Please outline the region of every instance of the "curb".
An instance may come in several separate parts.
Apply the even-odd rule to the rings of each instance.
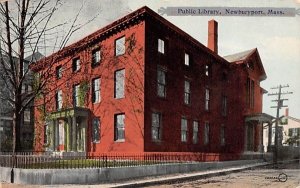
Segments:
[[[159,180],[152,179],[146,180],[139,182],[122,183],[118,185],[114,185],[111,187],[118,188],[126,188],[139,187],[152,186],[162,184],[166,184],[170,183],[170,184],[179,182],[190,181],[201,178],[208,178],[210,177],[224,175],[232,173],[238,172],[256,167],[269,165],[273,163],[267,162],[263,162],[265,163],[261,163],[252,165],[246,165],[242,167],[228,168],[229,169],[214,170],[201,172],[190,174],[185,175],[187,176],[180,176],[170,177],[163,179]]]

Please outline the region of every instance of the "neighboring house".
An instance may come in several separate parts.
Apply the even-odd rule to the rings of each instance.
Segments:
[[[9,89],[12,87],[8,85],[5,85],[10,83],[6,79],[4,71],[2,64],[0,64],[0,75],[1,73],[0,84],[1,89],[0,92],[0,132],[0,151],[10,151],[12,146],[12,119],[13,115],[11,106],[8,99],[10,94]],[[22,116],[22,125],[20,130],[20,134],[22,146],[22,149],[27,151],[32,150],[33,140],[34,135],[33,134],[34,130],[33,126],[35,124],[33,123],[34,117],[32,103],[24,112]],[[32,90],[32,75],[30,71],[23,83],[22,88],[22,93],[28,92]],[[35,62],[38,56],[42,55],[38,52],[26,58],[25,59],[24,70],[27,70],[30,62]],[[7,56],[3,55],[0,57],[3,58],[4,62],[8,62]],[[14,56],[14,60],[17,64],[18,59]]]
[[[299,147],[300,145],[300,119],[289,116],[289,110],[287,107],[285,110],[285,114],[281,119],[278,126],[279,138],[279,144],[283,146],[292,146]],[[275,123],[273,123],[271,128],[271,132],[269,135],[269,127],[266,127],[264,131],[264,146],[274,146],[275,144],[274,139],[275,141]],[[265,147],[265,152],[267,149],[267,147]]]
[[[97,154],[111,152],[207,152],[238,153],[262,151],[263,147],[262,140],[263,123],[271,121],[271,116],[262,113],[262,97],[265,92],[260,86],[260,82],[267,78],[257,48],[225,57],[218,56],[218,37],[217,22],[213,20],[209,22],[208,48],[177,27],[147,7],[143,7],[56,53],[45,58],[32,65],[32,70],[41,74],[46,72],[50,74],[43,96],[35,100],[35,106],[43,106],[35,109],[35,150],[39,150],[74,152],[87,152]]]

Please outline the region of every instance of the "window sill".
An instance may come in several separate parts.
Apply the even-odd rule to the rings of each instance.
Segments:
[[[123,140],[116,140],[113,142],[121,143],[125,142],[125,139],[121,139]]]
[[[92,144],[99,144],[101,142],[99,141],[92,141]]]
[[[98,63],[92,63],[91,66],[93,68],[98,67],[100,64],[100,62],[96,62]]]
[[[152,139],[152,142],[157,143],[161,143],[162,141],[163,140],[157,139],[158,140]]]

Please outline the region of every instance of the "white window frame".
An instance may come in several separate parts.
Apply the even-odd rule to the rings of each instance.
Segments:
[[[121,114],[115,114],[114,129],[115,129],[114,136],[114,141],[119,141],[124,142],[125,140],[125,114],[123,113]],[[120,138],[119,133],[118,135],[119,131],[120,131],[124,132],[121,134],[123,134],[123,138]]]
[[[210,89],[209,88],[205,88],[205,110],[208,111],[210,110]]]
[[[187,142],[188,138],[188,122],[186,118],[181,118],[181,142]]]
[[[188,105],[191,104],[191,96],[190,81],[186,80],[184,82],[184,103]]]
[[[122,69],[115,71],[115,77],[114,82],[115,80],[114,87],[115,85],[114,92],[114,98],[118,99],[123,98],[124,98],[125,94],[125,69]]]
[[[58,90],[56,94],[58,96],[56,98],[57,102],[56,100],[57,108],[56,106],[57,110],[58,110],[62,109],[62,105],[63,101],[62,96],[62,90]]]
[[[161,140],[161,130],[162,124],[161,119],[162,121],[161,117],[162,119],[161,113],[155,112],[153,112],[151,118],[152,122],[151,120],[151,136],[153,141],[157,141]]]
[[[115,40],[115,56],[119,56],[125,54],[126,48],[125,44],[126,46],[125,36],[124,36],[122,37],[121,37]]]
[[[80,63],[80,58],[75,58],[74,60],[73,58],[72,66],[73,72],[76,72],[80,70],[80,66],[81,62]]]
[[[101,138],[100,139],[101,123],[100,118],[94,118],[93,120],[92,127],[93,125],[92,134],[92,142],[95,143],[99,143]]]
[[[185,53],[184,58],[184,63],[186,66],[190,66],[190,55],[187,53]]]
[[[197,144],[199,141],[199,137],[198,139],[199,135],[198,137],[199,127],[199,122],[197,121],[193,121],[193,136],[192,141],[193,139],[193,144]]]
[[[74,107],[77,107],[81,105],[79,103],[80,99],[79,98],[80,84],[76,84],[78,85],[74,85],[73,90],[74,94],[73,92],[73,99]]]
[[[165,53],[165,44],[164,40],[160,39],[158,39],[158,52],[159,52],[163,54]]]
[[[92,80],[92,102],[95,103],[99,103],[101,100],[101,80],[100,78],[96,78]]]
[[[165,99],[166,95],[166,71],[163,70],[159,68],[157,70],[157,95],[160,97],[164,97]]]
[[[99,48],[95,48],[97,49],[92,50],[92,66],[96,66],[96,65],[100,64],[101,58],[101,53]]]

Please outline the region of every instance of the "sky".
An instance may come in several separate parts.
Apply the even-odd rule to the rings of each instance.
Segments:
[[[289,115],[300,119],[300,83],[299,79],[300,71],[300,15],[293,17],[245,17],[233,16],[229,17],[221,16],[170,16],[164,15],[162,16],[206,46],[207,42],[207,22],[214,18],[218,23],[218,50],[220,56],[228,55],[255,48],[259,49],[258,50],[267,75],[267,79],[261,82],[261,86],[271,94],[278,91],[270,89],[280,84],[284,85],[288,84],[291,87],[283,89],[283,91],[290,91],[294,93],[283,97],[290,99],[284,103],[289,106]],[[79,23],[83,23],[87,20],[91,19],[97,15],[95,19],[73,35],[69,42],[72,43],[137,9],[143,6],[147,6],[156,12],[161,7],[182,7],[186,6],[205,7],[277,7],[300,8],[300,0],[200,0],[119,0],[76,0],[66,1],[59,10],[59,14],[53,20],[53,22],[60,22],[62,18],[71,20],[82,5],[82,11],[79,18]],[[263,112],[276,116],[276,109],[269,107],[276,104],[270,101],[276,98],[264,94]],[[280,113],[284,114],[284,109],[281,109]]]

